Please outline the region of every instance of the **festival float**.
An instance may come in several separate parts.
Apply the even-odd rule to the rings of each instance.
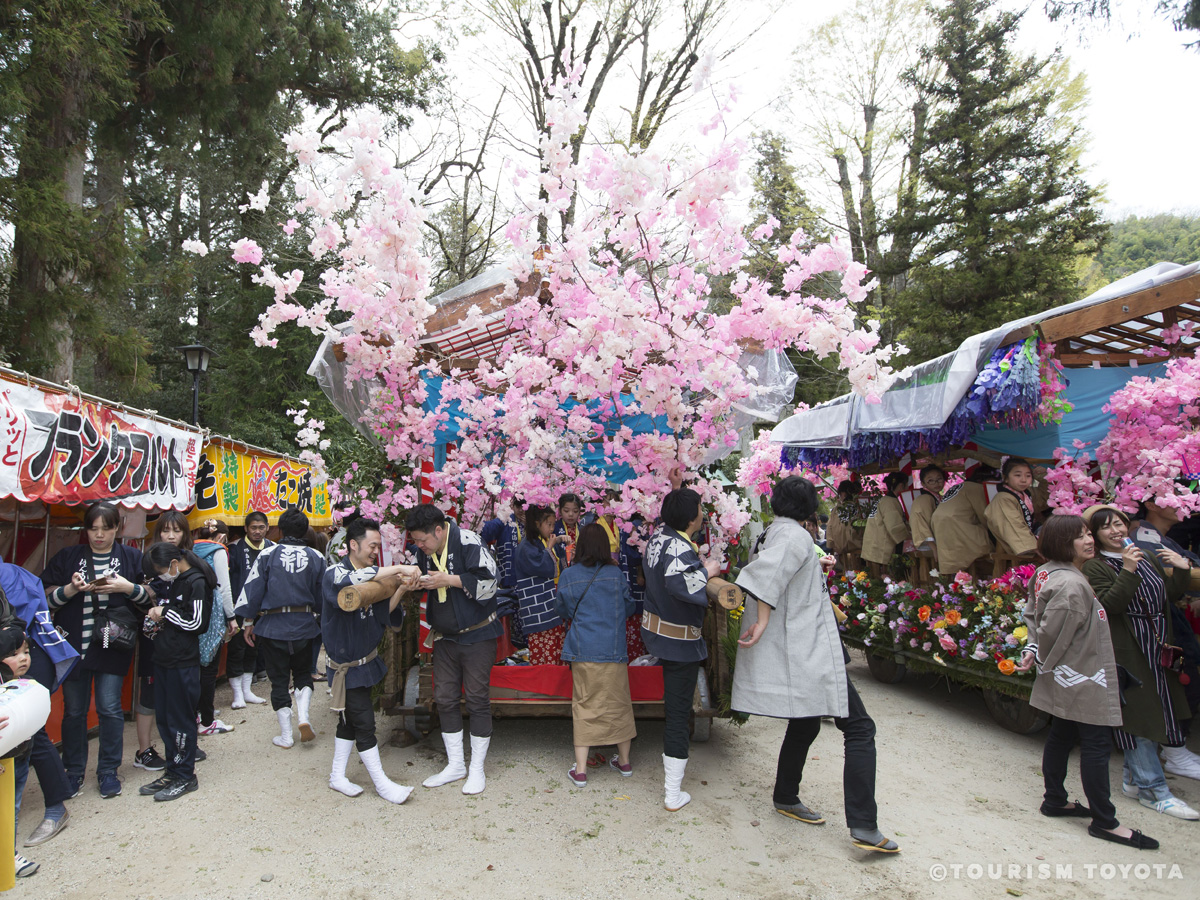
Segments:
[[[1114,502],[1131,511],[1148,495],[1188,513],[1198,511],[1196,485],[1179,479],[1198,470],[1196,345],[1200,308],[1200,262],[1185,266],[1162,263],[1119,281],[1078,302],[1040,313],[969,338],[954,352],[904,371],[876,405],[849,395],[792,416],[756,443],[756,458],[746,462],[747,480],[765,493],[773,476],[795,470],[818,477],[832,467],[867,475],[936,463],[953,472],[978,460],[994,466],[1010,454],[1044,465],[1051,509],[1074,514],[1095,502]],[[1031,566],[994,552],[991,579],[962,572],[935,572],[936,577],[894,578],[847,566],[830,584],[848,618],[843,626],[846,643],[864,651],[872,674],[880,681],[896,684],[908,670],[934,673],[981,690],[989,711],[1001,725],[1024,734],[1043,727],[1048,719],[1026,703],[1034,676],[1014,672],[1026,639],[1022,617]]]

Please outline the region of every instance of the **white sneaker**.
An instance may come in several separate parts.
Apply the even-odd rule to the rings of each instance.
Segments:
[[[1182,777],[1200,780],[1200,756],[1183,747],[1174,748],[1163,746],[1163,768],[1165,772]]]
[[[1200,820],[1200,813],[1190,807],[1183,801],[1175,797],[1169,797],[1163,800],[1153,801],[1139,799],[1141,805],[1167,815],[1184,820]]]
[[[15,853],[15,877],[29,877],[36,873],[40,868],[40,864],[29,860],[19,853]]]
[[[1135,785],[1123,781],[1121,789],[1124,795],[1134,799],[1139,799],[1139,788]]]
[[[233,731],[234,727],[223,723],[220,719],[214,718],[211,724],[205,727],[201,727],[198,731],[199,735],[206,736],[228,733]]]

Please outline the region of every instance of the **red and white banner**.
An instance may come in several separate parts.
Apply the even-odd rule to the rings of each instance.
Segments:
[[[4,379],[0,381],[0,497],[75,505],[107,500],[129,507],[187,510],[192,505],[202,436],[201,432],[121,410],[97,401],[41,388],[36,385]]]

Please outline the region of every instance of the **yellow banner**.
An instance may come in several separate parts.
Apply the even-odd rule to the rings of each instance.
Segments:
[[[196,477],[195,507],[188,516],[193,528],[209,518],[219,519],[231,526],[243,526],[246,515],[253,511],[265,512],[271,525],[275,525],[281,513],[290,507],[299,507],[308,517],[313,528],[332,524],[332,511],[325,483],[315,484],[310,466],[297,461],[215,443],[203,446]]]

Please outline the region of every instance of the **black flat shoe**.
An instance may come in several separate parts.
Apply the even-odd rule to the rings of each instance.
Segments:
[[[1073,806],[1057,807],[1052,807],[1043,802],[1040,808],[1041,814],[1048,817],[1069,817],[1092,818],[1092,812],[1078,801],[1074,801]]]
[[[1087,831],[1093,837],[1143,850],[1151,850],[1158,849],[1160,845],[1158,841],[1143,834],[1135,829],[1129,837],[1122,837],[1090,824]]]

